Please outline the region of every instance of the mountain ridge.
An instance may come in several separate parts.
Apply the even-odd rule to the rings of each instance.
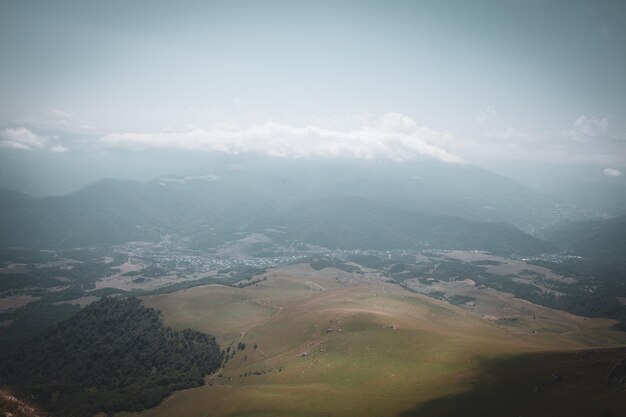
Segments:
[[[286,227],[284,240],[320,244],[327,247],[348,248],[376,248],[385,249],[417,246],[458,249],[499,250],[504,253],[533,254],[556,250],[553,246],[501,221],[483,221],[444,214],[438,215],[420,210],[394,206],[394,201],[376,201],[375,195],[368,197],[349,192],[305,198],[262,188],[244,187],[232,179],[214,181],[168,182],[158,181],[140,182],[106,179],[65,196],[13,198],[14,203],[1,205],[2,212],[0,245],[4,247],[61,248],[118,244],[138,240],[157,241],[167,233],[189,238],[196,247],[210,248],[236,239],[239,232],[254,233],[269,228]],[[282,183],[276,180],[260,179],[269,188],[281,187]]]

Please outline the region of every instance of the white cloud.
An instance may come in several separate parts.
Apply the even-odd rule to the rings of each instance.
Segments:
[[[2,140],[1,142],[0,140],[0,147],[8,149],[25,150],[30,150],[30,148],[29,147],[18,142],[10,141],[6,140]]]
[[[570,130],[564,132],[565,135],[577,141],[586,143],[595,139],[601,138],[607,134],[608,126],[608,117],[600,118],[598,117],[581,115],[579,118],[574,121]]]
[[[0,146],[6,148],[12,149],[31,150],[41,149],[45,148],[49,140],[47,137],[38,135],[23,127],[17,128],[9,128],[5,129],[0,132]]]
[[[610,177],[620,177],[623,175],[621,171],[619,169],[611,168],[605,168],[603,171],[604,174]]]
[[[67,152],[69,149],[58,142],[60,137],[56,136],[46,136],[38,134],[24,127],[19,127],[17,128],[7,128],[1,131],[0,132],[0,147],[7,149],[22,150],[28,151],[45,150],[56,153],[60,153]]]
[[[49,148],[50,152],[59,153],[63,153],[68,151],[69,149],[66,147],[62,145],[59,144],[57,145],[52,146]]]
[[[376,118],[365,117],[360,127],[344,129],[338,127],[328,128],[313,125],[295,126],[283,123],[268,122],[241,127],[224,128],[220,127],[203,129],[199,128],[176,132],[140,133],[121,133],[105,135],[100,142],[108,146],[134,149],[163,148],[173,148],[224,152],[229,154],[252,153],[281,157],[337,157],[363,159],[380,159],[397,161],[412,160],[424,157],[428,157],[448,162],[462,162],[460,158],[443,149],[440,145],[451,142],[450,135],[419,126],[409,117],[396,113],[388,113]]]
[[[380,116],[380,119],[382,126],[392,132],[405,132],[409,133],[415,129],[418,125],[413,120],[406,116],[398,113],[390,112]]]

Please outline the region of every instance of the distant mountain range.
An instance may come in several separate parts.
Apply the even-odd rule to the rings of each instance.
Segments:
[[[292,238],[330,248],[359,249],[396,249],[422,247],[468,250],[477,249],[506,254],[536,254],[554,251],[555,246],[525,233],[509,224],[496,222],[475,221],[458,217],[444,216],[390,208],[360,197],[339,197],[312,201],[299,207],[283,219],[284,228]]]
[[[611,262],[618,261],[626,261],[626,216],[620,216],[615,218],[605,220],[576,222],[563,224],[557,227],[551,228],[543,232],[543,236],[547,239],[572,253],[572,254]]]
[[[213,248],[226,242],[239,239],[247,233],[266,233],[276,242],[288,244],[298,242],[314,244],[330,248],[388,249],[426,247],[469,250],[478,249],[501,253],[529,255],[555,251],[554,245],[525,233],[512,224],[523,225],[528,229],[552,221],[558,205],[547,198],[490,172],[466,165],[425,163],[421,164],[374,167],[375,177],[362,166],[355,167],[321,166],[298,168],[290,166],[263,173],[248,169],[222,171],[216,174],[187,177],[164,177],[146,182],[102,180],[66,196],[34,198],[14,191],[0,191],[0,246],[5,247],[59,248],[109,245],[139,240],[158,241],[167,233],[186,238],[192,248]]]

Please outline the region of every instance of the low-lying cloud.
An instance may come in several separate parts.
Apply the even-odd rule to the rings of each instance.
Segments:
[[[299,126],[273,122],[268,122],[236,128],[199,128],[176,132],[138,133],[118,133],[106,135],[100,141],[107,146],[126,148],[138,150],[156,148],[166,148],[222,152],[229,154],[253,153],[279,157],[319,157],[334,158],[379,159],[394,161],[414,160],[425,157],[432,158],[447,162],[462,162],[461,158],[442,148],[440,144],[450,142],[450,135],[419,126],[409,117],[396,113],[388,113],[359,127],[350,129],[328,128],[313,125]]]

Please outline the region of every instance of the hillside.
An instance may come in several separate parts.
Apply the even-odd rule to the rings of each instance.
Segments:
[[[372,181],[360,172],[334,182],[327,173],[313,182],[289,180],[286,168],[277,175],[258,175],[234,172],[225,177],[209,176],[186,178],[162,178],[144,183],[114,180],[103,180],[66,196],[35,198],[8,191],[0,207],[0,247],[63,248],[105,246],[140,240],[157,242],[168,233],[187,239],[191,246],[198,249],[209,249],[240,238],[245,233],[262,233],[268,229],[280,230],[279,242],[304,242],[334,248],[380,248],[384,249],[426,247],[458,249],[475,249],[529,255],[553,251],[552,245],[526,234],[512,225],[515,220],[527,224],[531,219],[522,220],[517,214],[526,205],[530,216],[539,222],[541,217],[522,200],[538,200],[508,180],[471,167],[447,168],[448,176],[426,181],[406,178],[421,171],[404,167]],[[465,191],[460,192],[453,180],[462,176],[459,169],[467,171],[469,178],[476,178],[477,184],[462,186]],[[507,187],[521,192],[521,201],[513,199]]]
[[[203,385],[203,378],[221,365],[222,353],[214,338],[206,334],[191,330],[175,331],[164,326],[158,313],[153,309],[143,307],[137,299],[105,298],[90,305],[69,319],[50,328],[34,338],[5,352],[0,363],[2,383],[15,389],[19,396],[30,398],[53,416],[74,417],[92,416],[99,411],[139,410],[156,405],[173,391]]]
[[[177,393],[156,407],[138,414],[120,413],[119,417],[128,416],[161,417],[179,415],[203,417],[209,409],[213,416],[321,416],[346,417],[487,415],[492,416],[526,415],[531,416],[587,416],[609,411],[616,417],[625,406],[622,385],[604,382],[611,370],[626,353],[621,349],[609,350],[607,346],[619,346],[625,342],[624,333],[611,330],[612,320],[584,318],[513,299],[509,294],[476,286],[476,312],[467,306],[462,308],[412,292],[392,282],[376,271],[357,273],[328,268],[317,271],[306,265],[294,265],[268,271],[257,285],[240,288],[213,285],[145,298],[146,305],[161,309],[167,324],[175,328],[211,329],[222,345],[236,347],[219,375],[213,375],[204,386]]]
[[[543,233],[546,238],[574,254],[588,258],[596,258],[597,260],[614,261],[626,261],[626,216],[621,216],[610,219],[597,221],[592,221],[569,223],[548,230]]]
[[[400,210],[358,197],[343,197],[312,201],[300,206],[290,215],[283,219],[286,229],[295,239],[331,248],[356,249],[392,249],[422,247],[469,250],[478,249],[503,254],[513,253],[530,255],[554,251],[555,247],[549,243],[529,235],[509,224],[490,222],[479,222],[456,217],[452,217]]]

